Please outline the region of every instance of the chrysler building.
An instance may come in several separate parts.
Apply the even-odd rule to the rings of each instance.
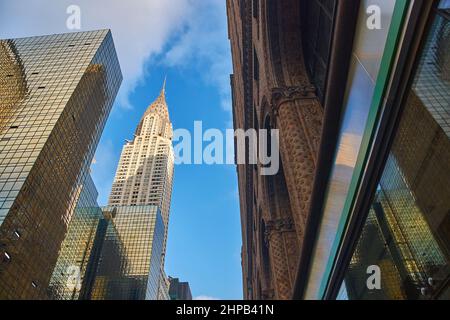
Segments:
[[[138,125],[132,140],[126,142],[123,148],[109,199],[109,206],[135,206],[154,205],[159,207],[163,220],[165,229],[163,253],[165,252],[172,188],[174,165],[174,156],[172,142],[173,130],[169,117],[168,108],[165,97],[165,79],[162,89],[156,100],[147,108]]]

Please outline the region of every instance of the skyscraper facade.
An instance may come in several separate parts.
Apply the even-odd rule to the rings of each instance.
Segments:
[[[90,288],[86,287],[89,293],[85,298],[95,300],[157,300],[160,280],[160,270],[162,263],[162,250],[164,235],[164,227],[159,208],[155,206],[121,206],[103,208],[104,215],[108,217],[104,232],[100,227],[99,241],[95,244],[102,247],[98,258],[93,257],[95,261],[93,265],[94,280]]]
[[[138,245],[137,241],[146,246],[135,256],[129,255],[137,252],[131,251],[126,255],[131,269],[136,268],[135,272],[130,270],[132,276],[142,276],[146,272],[149,279],[153,279],[157,276],[158,282],[157,287],[165,292],[160,292],[156,297],[150,292],[145,297],[149,299],[157,299],[157,297],[168,297],[164,266],[164,260],[167,238],[174,166],[174,156],[172,142],[173,131],[169,116],[168,108],[165,97],[165,80],[158,98],[147,108],[136,129],[134,139],[126,142],[123,148],[109,199],[109,208],[116,207],[120,210],[128,210],[128,214],[119,215],[119,218],[114,218],[120,235],[124,229],[129,236],[129,240],[125,242],[125,248]],[[160,213],[162,220],[162,245],[158,244],[160,226],[157,222],[154,228],[144,228],[138,217],[133,218],[137,213],[136,209],[141,208],[146,212],[145,208],[159,208],[153,212],[155,220]],[[149,269],[139,265],[144,259],[147,263],[160,246],[159,257],[160,264],[158,269]],[[139,238],[146,239],[145,245]],[[148,288],[154,285],[150,280]],[[156,258],[152,258],[152,267]],[[153,232],[158,237],[152,238]]]
[[[163,264],[161,266],[161,275],[159,281],[159,287],[158,296],[157,300],[170,300],[169,291],[170,284],[169,277],[166,275]]]
[[[48,299],[48,286],[70,221],[72,217],[101,133],[121,82],[122,77],[110,30],[95,31],[5,40],[0,41],[0,241],[0,298],[19,299]]]
[[[169,116],[168,108],[165,97],[165,82],[158,98],[148,107],[137,127],[133,140],[127,141],[123,148],[109,199],[109,206],[121,206],[154,205],[160,208],[165,228],[166,238],[169,216],[174,166],[174,158],[172,142],[173,131]]]

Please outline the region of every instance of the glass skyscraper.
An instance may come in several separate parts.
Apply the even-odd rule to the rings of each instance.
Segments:
[[[0,299],[48,299],[48,288],[69,223],[72,218],[98,142],[122,79],[121,73],[110,30],[95,31],[5,40],[0,40],[0,250]]]
[[[160,280],[160,269],[163,259],[162,255],[164,235],[164,225],[158,206],[120,206],[103,208],[104,214],[110,216],[110,220],[103,238],[101,252],[95,269],[95,279],[88,299],[99,300],[157,300]]]

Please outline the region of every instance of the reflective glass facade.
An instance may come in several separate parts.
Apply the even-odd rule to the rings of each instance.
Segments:
[[[0,299],[48,299],[48,288],[69,223],[72,217],[96,147],[122,78],[111,34],[108,30],[6,40],[0,40],[0,244]]]
[[[329,264],[329,260],[332,260],[336,235],[339,231],[339,224],[351,186],[353,176],[358,173],[357,166],[358,155],[363,145],[363,136],[369,121],[369,115],[375,103],[375,91],[383,56],[387,43],[389,29],[394,11],[395,1],[378,0],[374,1],[364,0],[360,5],[351,60],[341,123],[341,130],[332,171],[331,180],[328,187],[324,205],[323,221],[319,230],[319,241],[314,251],[314,259],[307,294],[307,299],[320,299],[323,288],[322,280]],[[370,5],[376,5],[380,7],[385,27],[379,30],[369,30],[366,25],[367,18],[366,9]]]
[[[110,212],[104,211],[104,217],[99,222],[93,250],[90,259],[87,273],[86,280],[83,284],[82,291],[80,298],[89,300],[94,299],[98,300],[105,299],[126,299],[129,298],[121,293],[129,290],[129,282],[126,282],[125,273],[127,266],[127,261],[123,243],[119,236],[117,229],[113,221],[114,212]],[[122,286],[117,285],[122,283]]]
[[[346,273],[338,299],[450,299],[450,141],[448,129],[450,109],[450,74],[449,63],[450,59],[449,40],[450,31],[449,8],[441,7],[437,11],[423,51],[412,87],[408,93],[408,98],[372,205]],[[379,267],[381,279],[381,288],[369,289],[366,282],[369,276],[367,270],[370,265]]]
[[[107,228],[105,238],[99,259],[92,292],[89,298],[96,300],[156,300],[158,296],[160,273],[164,236],[164,222],[157,206],[124,206],[120,207],[107,207],[102,210],[107,214],[111,213],[111,222]]]
[[[163,268],[161,268],[161,272],[159,284],[158,295],[158,300],[170,300],[169,291],[170,282],[168,277],[167,277],[165,272]]]
[[[86,282],[85,278],[96,237],[97,228],[100,220],[103,216],[100,208],[97,203],[97,191],[90,175],[88,175],[87,180],[83,183],[79,199],[78,199],[74,214],[69,224],[68,231],[60,250],[59,257],[50,282],[49,291],[49,296],[51,299],[64,300],[76,300],[80,298],[80,293],[82,288],[82,284]]]

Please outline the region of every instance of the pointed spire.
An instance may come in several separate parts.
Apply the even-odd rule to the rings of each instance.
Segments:
[[[152,111],[156,112],[160,112],[160,114],[164,114],[165,117],[168,117],[168,113],[166,100],[165,93],[166,84],[167,76],[165,76],[161,90],[159,95],[153,103],[151,103],[146,112],[144,115]]]
[[[147,109],[143,115],[139,124],[136,130],[136,131],[135,135],[139,135],[141,130],[143,121],[146,116],[152,113],[154,113],[158,114],[161,118],[165,119],[170,122],[169,118],[168,107],[165,98],[165,91],[167,76],[165,76],[162,88],[160,93],[158,97],[149,105]]]
[[[160,93],[160,96],[165,96],[165,90],[166,84],[167,74],[164,79],[163,85]]]
[[[167,77],[167,75],[165,75],[164,82],[163,81],[163,86],[162,90],[165,92],[166,83]]]

